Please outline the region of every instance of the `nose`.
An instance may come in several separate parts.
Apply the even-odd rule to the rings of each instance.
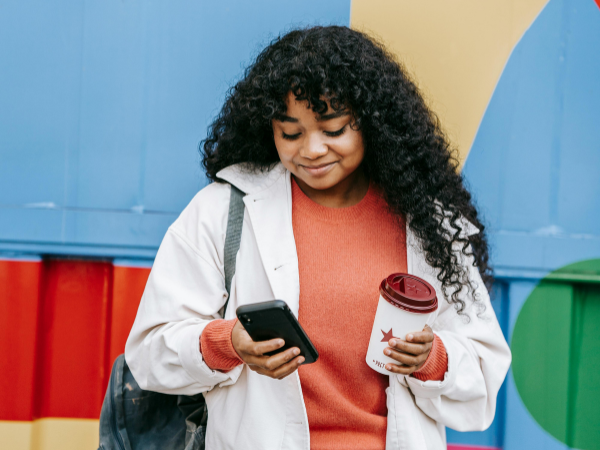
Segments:
[[[306,138],[304,144],[301,148],[299,152],[300,156],[310,160],[314,160],[326,155],[329,149],[323,137],[318,135],[320,133],[310,133]]]

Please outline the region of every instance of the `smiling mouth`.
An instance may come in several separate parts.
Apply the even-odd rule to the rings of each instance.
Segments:
[[[301,165],[302,168],[310,174],[313,175],[320,175],[324,174],[330,170],[334,165],[336,161],[328,163],[314,166]]]

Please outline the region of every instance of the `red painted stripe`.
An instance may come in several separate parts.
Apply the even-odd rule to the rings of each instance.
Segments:
[[[122,267],[103,262],[51,259],[43,262],[29,262],[0,260],[0,374],[0,420],[30,421],[36,418],[52,417],[61,418],[98,418],[112,364],[117,355],[122,353],[150,272],[149,268]]]
[[[599,8],[600,6],[600,0],[595,0],[595,1],[598,6]]]
[[[98,418],[107,381],[108,337],[110,333],[107,318],[110,314],[112,287],[112,264],[103,262],[88,262],[69,260],[48,260],[43,263],[42,291],[38,325],[38,343],[36,351],[36,395],[33,417]]]
[[[142,268],[115,266],[113,273],[113,295],[110,349],[109,364],[112,364],[118,355],[124,352],[125,344],[135,318],[141,297],[143,293],[150,272],[150,268]]]
[[[28,421],[33,419],[33,398],[36,329],[38,302],[38,297],[40,286],[41,262],[27,262],[7,260],[0,260],[0,420],[11,420]]]
[[[484,446],[478,446],[462,444],[448,444],[447,447],[448,450],[501,450],[501,448]]]

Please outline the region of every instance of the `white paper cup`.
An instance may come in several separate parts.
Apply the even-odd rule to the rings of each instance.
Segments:
[[[437,298],[434,288],[424,280],[412,275],[400,273],[395,273],[383,280],[380,287],[380,297],[366,357],[367,364],[374,370],[380,373],[390,375],[395,374],[385,369],[385,364],[401,364],[397,361],[387,356],[382,352],[389,346],[388,342],[392,337],[404,340],[408,333],[422,331],[430,316],[437,310]]]

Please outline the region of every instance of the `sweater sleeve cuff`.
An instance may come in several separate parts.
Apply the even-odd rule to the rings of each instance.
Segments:
[[[427,359],[421,368],[413,373],[412,376],[422,381],[442,381],[448,369],[448,359],[445,347],[441,339],[436,335],[434,335],[434,339],[432,347]]]
[[[228,371],[243,363],[233,346],[231,339],[232,331],[238,319],[224,320],[218,319],[210,322],[203,331],[200,337],[200,351],[206,364],[213,370]]]

